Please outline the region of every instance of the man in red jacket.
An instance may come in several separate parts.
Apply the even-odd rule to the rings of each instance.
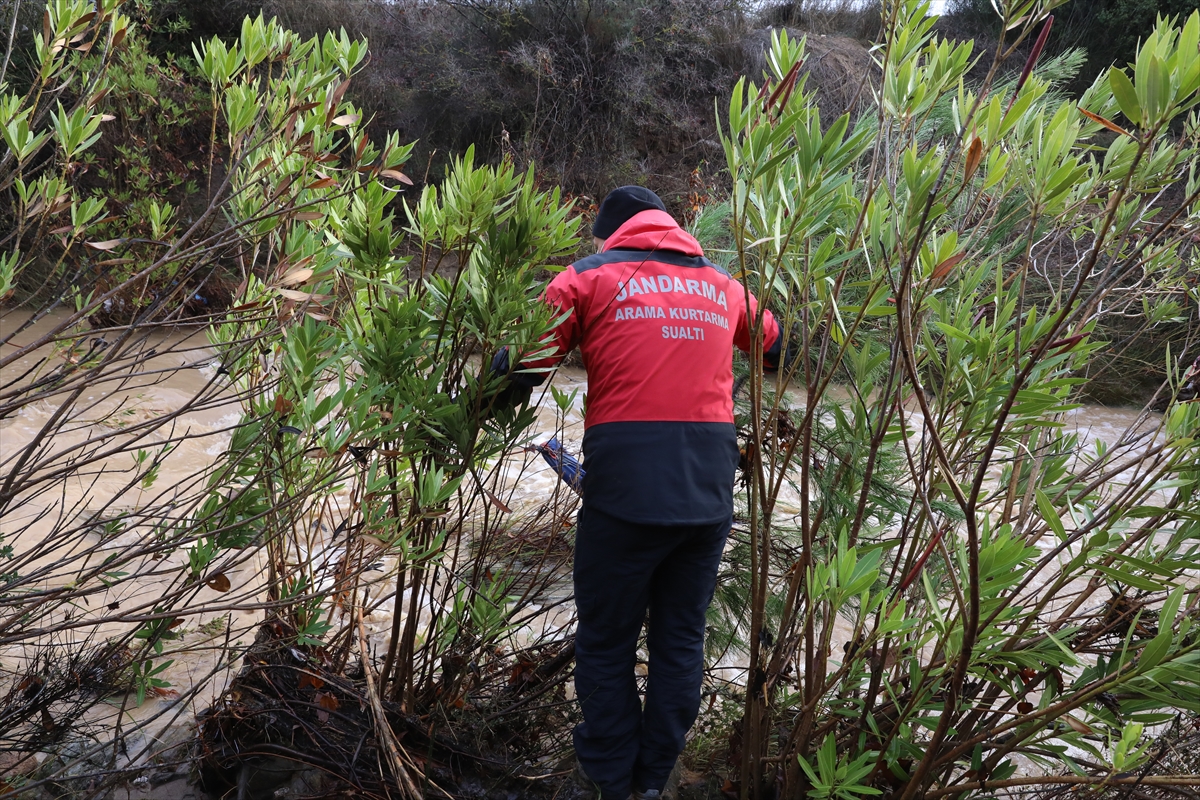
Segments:
[[[677,225],[653,191],[628,185],[610,192],[600,207],[592,230],[599,253],[577,262],[550,281],[544,299],[565,315],[551,335],[557,348],[552,357],[520,364],[532,368],[554,366],[571,350],[580,346],[588,380],[581,510],[577,526],[574,576],[577,616],[575,684],[585,720],[573,734],[579,764],[606,800],[659,797],[700,708],[705,620],[725,542],[732,524],[734,475],[738,459],[732,397],[732,347],[752,348],[751,326],[758,304],[724,269],[705,258],[699,243]],[[638,639],[648,611],[649,670],[645,703],[639,702],[634,671]],[[760,344],[768,367],[777,367],[782,344],[779,326],[767,310]],[[540,383],[542,373],[512,373],[514,384]]]

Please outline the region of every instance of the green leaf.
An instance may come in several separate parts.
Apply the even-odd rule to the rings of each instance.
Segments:
[[[1173,569],[1168,566],[1143,559],[1119,553],[1112,553],[1112,557],[1120,561],[1124,564],[1135,567],[1145,572],[1164,578],[1169,581],[1174,579],[1182,566],[1177,569]]]
[[[1168,630],[1172,628],[1183,596],[1184,587],[1176,587],[1167,598],[1164,602],[1159,614],[1158,622],[1161,631],[1163,628]]]
[[[1114,568],[1097,565],[1093,568],[1121,583],[1146,591],[1161,591],[1165,588],[1163,584],[1120,570]]]
[[[944,323],[940,322],[934,322],[933,325],[950,337],[958,339],[974,344],[977,342],[976,338],[964,331]]]
[[[1168,114],[1172,98],[1170,86],[1170,74],[1168,69],[1161,59],[1156,55],[1149,60],[1144,93],[1145,100],[1143,109],[1147,126],[1153,125],[1163,120]]]
[[[1144,673],[1160,664],[1169,651],[1172,640],[1172,631],[1170,627],[1162,627],[1160,631],[1143,649],[1137,664],[1138,673]]]
[[[1065,527],[1051,500],[1041,489],[1037,489],[1035,495],[1038,508],[1046,522],[1058,537],[1062,540],[1066,540],[1066,532]]]
[[[1142,110],[1138,101],[1138,96],[1132,82],[1124,71],[1111,66],[1108,75],[1110,86],[1124,115],[1135,125],[1141,126],[1142,122]]]

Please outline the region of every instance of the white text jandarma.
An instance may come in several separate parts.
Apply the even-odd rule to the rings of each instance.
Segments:
[[[666,275],[653,275],[632,278],[627,282],[619,280],[618,285],[620,290],[616,298],[616,302],[622,302],[635,295],[650,293],[679,293],[702,296],[720,306],[728,312],[728,305],[725,293],[706,281],[690,279],[683,280]]]

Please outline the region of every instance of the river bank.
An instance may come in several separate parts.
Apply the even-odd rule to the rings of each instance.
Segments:
[[[155,532],[150,516],[170,511],[201,481],[227,450],[243,412],[201,327],[183,327],[146,336],[138,369],[115,383],[80,395],[68,406],[69,424],[36,451],[50,469],[81,451],[92,452],[115,433],[136,437],[140,450],[163,451],[152,486],[130,478],[137,465],[128,453],[91,460],[89,470],[57,482],[55,493],[35,492],[0,517],[0,534],[11,551],[11,564],[38,575],[43,591],[66,585],[83,566],[112,552],[138,546]],[[183,796],[201,791],[187,786],[196,757],[195,721],[227,697],[230,682],[255,661],[247,650],[272,616],[261,608],[268,576],[260,550],[252,547],[221,573],[236,591],[212,582],[197,590],[167,649],[179,654],[155,675],[157,682],[139,703],[131,687],[89,707],[80,721],[88,732],[46,752],[25,753],[11,768],[32,778],[56,764],[79,761],[52,784],[82,797],[78,775],[99,768],[96,760],[114,746],[104,731],[116,732],[122,755],[113,766],[131,776],[127,796]],[[142,559],[108,591],[40,621],[46,634],[10,638],[0,650],[5,685],[18,687],[50,653],[87,650],[126,631],[135,619],[126,609],[148,609],[187,571],[186,551]],[[518,448],[496,464],[495,503],[509,520],[536,519],[563,490],[557,474],[534,454]],[[1079,436],[1080,450],[1146,446],[1145,431],[1156,419],[1139,411],[1087,405],[1066,413],[1062,422]],[[564,414],[547,391],[540,395],[529,441],[541,442],[554,435],[575,453],[582,438],[582,404],[588,384],[584,370],[566,367],[555,374],[550,386],[576,399]],[[564,561],[552,592],[534,598],[508,640],[514,650],[568,637],[573,618]],[[365,590],[381,598],[361,616],[366,651],[384,654],[396,624],[387,592],[402,565],[395,556],[386,556],[375,567]],[[60,409],[53,393],[0,422],[0,437],[6,462],[31,446]],[[73,351],[58,342],[31,351],[5,365],[4,379],[34,381],[70,363]],[[310,771],[269,764],[233,779],[296,793],[318,778]],[[713,666],[713,679],[733,685],[745,684],[745,656],[734,652]],[[336,560],[339,545],[330,535],[316,535],[308,558],[328,564]],[[60,321],[49,317],[25,329],[19,337],[0,336],[9,352],[21,342],[33,341]],[[422,615],[421,628],[431,629],[438,609],[427,604],[410,612]],[[0,318],[0,335],[24,321],[11,315]],[[833,645],[849,643],[853,631],[839,628]],[[572,701],[569,677],[562,682],[561,700]],[[88,522],[64,529],[61,522],[74,517]],[[75,538],[54,535],[68,529],[83,533]],[[333,503],[351,503],[349,496],[335,494]],[[119,530],[105,520],[121,519]]]

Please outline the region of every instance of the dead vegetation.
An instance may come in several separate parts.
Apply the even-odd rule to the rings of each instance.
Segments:
[[[337,670],[323,650],[295,646],[295,632],[284,620],[274,619],[260,627],[254,643],[243,658],[243,666],[216,703],[199,717],[195,748],[200,787],[216,796],[265,796],[286,784],[301,785],[315,796],[332,796],[350,792],[356,797],[387,798],[396,781],[415,781],[423,796],[467,798],[505,796],[542,798],[570,796],[570,787],[563,794],[565,774],[553,775],[555,739],[559,758],[569,755],[568,732],[575,713],[563,695],[573,656],[573,643],[570,637],[468,666],[486,686],[473,694],[453,696],[424,714],[407,711],[401,703],[377,697],[361,657],[346,671]],[[405,772],[391,770],[388,735],[379,736],[384,729],[395,734],[395,754],[405,760]]]

